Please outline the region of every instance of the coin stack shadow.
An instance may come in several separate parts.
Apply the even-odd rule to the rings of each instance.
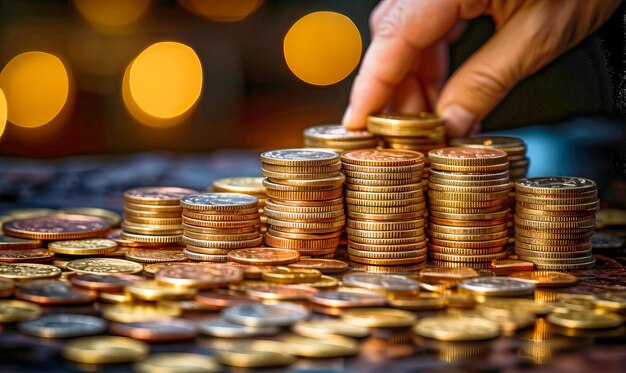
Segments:
[[[526,155],[527,147],[525,142],[520,138],[505,136],[480,136],[476,137],[456,138],[450,140],[450,146],[466,147],[471,148],[482,148],[499,149],[504,151],[508,154],[509,166],[509,176],[512,182],[526,177],[530,162]],[[509,194],[509,207],[510,211],[508,217],[507,225],[509,233],[509,245],[514,242],[515,231],[514,227],[515,199],[515,190],[513,186]]]
[[[509,176],[507,152],[495,149],[453,148],[436,149],[429,153],[432,168],[429,183],[429,228],[427,233],[429,238],[429,255],[435,265],[442,267],[462,267],[489,268],[492,260],[502,259],[506,257],[504,247],[508,241],[507,219],[509,194],[511,187]]]
[[[341,125],[321,125],[312,127],[306,128],[303,133],[305,147],[316,148],[323,148],[335,151],[339,153],[350,150],[374,148],[378,146],[379,141],[374,134],[361,130],[351,131],[346,129]]]
[[[266,190],[262,182],[264,178],[262,177],[232,177],[230,178],[216,179],[212,184],[211,191],[215,192],[238,193],[250,195],[256,197],[258,201],[258,211],[260,215],[260,231],[263,236],[267,230],[267,217],[264,212],[264,209],[266,201]]]
[[[180,203],[183,209],[182,217],[183,225],[183,235],[182,240],[186,244],[186,248],[183,252],[188,259],[197,261],[224,262],[228,261],[227,253],[231,250],[259,246],[263,241],[259,229],[260,222],[258,208],[258,202],[256,197],[237,193],[207,193],[182,197]]]
[[[183,232],[181,215],[182,209],[179,203],[181,197],[198,192],[193,190],[173,187],[146,187],[128,190],[124,194],[125,205],[124,210],[124,220],[121,226],[123,239],[139,243],[180,244]]]
[[[341,173],[341,164],[337,152],[320,149],[285,149],[265,152],[261,154],[262,172],[267,178],[262,182],[267,190],[267,200],[265,210],[268,220],[268,228],[265,238],[266,246],[296,250],[303,256],[322,258],[333,258],[340,241],[341,232],[345,224],[345,216],[343,204],[343,183],[345,178]]]
[[[588,179],[572,177],[538,177],[518,180],[516,184],[516,198],[517,202],[515,220],[516,233],[515,250],[520,260],[532,261],[539,270],[577,270],[595,267],[595,259],[592,254],[591,237],[595,229],[595,215],[599,207],[596,182]]]
[[[380,114],[369,116],[367,126],[368,131],[374,134],[381,136],[384,148],[390,148],[416,151],[426,155],[431,150],[446,147],[447,141],[443,119],[434,113],[421,112],[421,113],[411,115],[399,114]],[[427,197],[428,179],[430,168],[430,159],[426,156],[423,161],[424,163],[424,170],[422,176],[422,186]]]
[[[346,177],[346,207],[347,211],[348,255],[350,260],[361,264],[389,266],[414,264],[424,262],[426,258],[426,239],[424,231],[425,200],[421,186],[421,177],[424,165],[423,154],[409,150],[387,149],[379,149],[350,151],[342,154],[343,171]]]

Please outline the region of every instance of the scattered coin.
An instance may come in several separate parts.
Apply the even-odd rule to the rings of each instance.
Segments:
[[[165,372],[178,373],[187,373],[192,372],[196,373],[221,372],[223,368],[217,364],[213,358],[205,355],[190,353],[170,352],[152,354],[147,358],[139,362],[134,364],[134,371],[142,373]]]
[[[78,259],[70,261],[66,266],[67,269],[79,273],[102,274],[110,274],[123,273],[132,274],[141,272],[144,268],[141,264],[126,260],[121,259],[103,258],[87,258],[83,259]]]
[[[167,318],[167,319],[148,321],[142,321],[126,323],[115,323],[111,324],[110,329],[113,334],[151,342],[167,342],[191,339],[195,337],[198,333],[197,329],[194,324],[190,321],[182,319]]]
[[[285,326],[292,325],[308,318],[310,313],[303,307],[294,303],[282,302],[271,304],[256,303],[226,308],[222,313],[223,317],[229,321],[251,326]]]
[[[280,332],[280,328],[276,326],[254,326],[244,325],[228,321],[220,317],[219,319],[211,321],[203,322],[198,325],[199,330],[204,334],[215,337],[226,338],[246,338],[268,336],[276,335]]]
[[[19,299],[41,304],[51,305],[80,304],[91,303],[97,298],[97,294],[93,292],[85,291],[70,286],[68,283],[55,280],[35,280],[23,283],[15,290],[15,297]]]
[[[29,302],[18,300],[0,300],[0,323],[15,322],[36,319],[42,314],[42,309],[37,305]]]
[[[80,337],[92,335],[101,334],[105,332],[107,328],[104,320],[100,318],[92,316],[76,314],[47,314],[38,319],[22,322],[18,325],[18,329],[22,332],[31,335],[44,338],[67,338]]]
[[[61,240],[85,238],[96,237],[104,234],[113,225],[108,221],[101,218],[81,215],[63,214],[55,214],[31,218],[14,220],[4,223],[2,227],[5,235],[9,235],[22,238],[40,240]]]
[[[340,316],[348,324],[368,327],[373,328],[391,328],[412,326],[416,322],[417,318],[413,313],[401,310],[386,308],[352,308],[354,309],[345,310]]]
[[[146,343],[129,338],[123,337],[101,336],[95,337],[83,337],[74,339],[66,343],[63,350],[63,356],[68,360],[84,363],[93,364],[101,364],[122,363],[138,361],[143,359],[148,355],[149,347]]]
[[[533,283],[518,279],[501,277],[476,278],[463,281],[458,285],[459,289],[465,290],[471,292],[491,296],[511,296],[528,295],[533,293],[536,287],[537,286]]]
[[[56,253],[70,255],[98,255],[110,253],[116,250],[118,247],[117,242],[107,239],[94,238],[96,239],[69,240],[63,241],[56,241],[52,242],[47,246],[50,250]]]

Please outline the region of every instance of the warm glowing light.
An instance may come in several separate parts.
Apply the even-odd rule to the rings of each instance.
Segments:
[[[192,110],[197,102],[201,92],[203,79],[201,63],[196,53],[189,47],[183,44],[175,42],[161,42],[152,45],[143,51],[126,69],[122,86],[123,99],[130,113],[139,121],[144,124],[155,127],[167,127],[180,123]]]
[[[355,68],[359,63],[362,50],[362,43],[360,33],[354,23],[347,17],[338,13],[326,11],[322,11],[309,14],[298,20],[290,29],[284,38],[284,54],[286,62],[291,71],[299,78],[308,83],[321,86],[334,84],[346,78]]]
[[[19,126],[31,128],[41,126],[53,120],[60,112],[68,100],[69,88],[69,78],[63,62],[57,57],[49,53],[34,51],[20,54],[12,59],[0,73],[0,88],[5,92],[8,111],[8,121]]]
[[[115,28],[127,25],[137,20],[146,10],[152,0],[75,0],[76,7],[83,16],[93,25],[108,28]]]
[[[0,137],[1,137],[3,133],[6,126],[7,116],[7,104],[6,99],[2,90],[0,88]]]
[[[179,0],[180,3],[186,8],[211,20],[221,22],[236,22],[244,19],[254,12],[263,2],[263,0]]]

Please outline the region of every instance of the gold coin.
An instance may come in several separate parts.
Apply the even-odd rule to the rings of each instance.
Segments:
[[[550,258],[558,259],[569,258],[574,258],[587,257],[592,255],[592,249],[580,250],[574,251],[569,248],[571,247],[560,247],[556,250],[550,251],[541,251],[538,249],[545,249],[545,247],[537,246],[536,249],[533,248],[529,250],[521,247],[522,243],[520,242],[516,242],[515,247],[515,253],[519,255],[527,257]]]
[[[364,166],[385,166],[389,167],[394,166],[405,166],[418,164],[423,162],[424,155],[418,152],[408,150],[392,149],[383,149],[379,150],[375,149],[367,149],[365,150],[358,150],[346,152],[341,155],[341,161],[344,163],[354,164]]]
[[[553,324],[568,328],[579,329],[594,329],[613,328],[622,324],[623,318],[618,314],[604,311],[582,310],[566,310],[550,313],[546,318],[547,321]]]
[[[451,191],[440,191],[430,187],[429,198],[456,201],[474,202],[500,200],[508,197],[509,192],[508,190],[493,192],[483,192],[479,193],[471,192],[461,192],[457,190]]]
[[[401,238],[373,238],[363,237],[351,235],[348,236],[348,243],[352,242],[357,244],[374,245],[391,245],[389,246],[412,244],[420,243],[426,239],[426,236],[422,233],[421,235],[417,236]]]
[[[340,218],[344,217],[344,210],[338,210],[326,212],[308,213],[294,213],[278,211],[273,210],[269,208],[266,208],[265,212],[268,218],[301,222],[317,222],[334,221]]]
[[[417,318],[414,314],[406,311],[386,308],[357,308],[345,310],[340,316],[347,324],[361,326],[371,328],[390,328],[411,326],[416,323]]]
[[[117,303],[119,304],[108,305],[102,309],[102,317],[111,321],[126,323],[147,321],[160,320],[169,317],[176,317],[181,314],[181,310],[179,306],[173,303],[144,304],[122,303]]]
[[[410,192],[419,193],[422,187],[422,181],[414,183],[402,183],[398,185],[385,185],[381,186],[373,185],[361,185],[347,182],[344,185],[346,189],[346,193],[362,193],[373,194],[383,196],[387,196],[387,199],[393,199],[394,197],[389,193],[406,193]],[[379,199],[385,199],[384,197]],[[428,179],[423,179],[426,181]]]
[[[282,238],[273,236],[271,233],[267,233],[265,237],[265,241],[268,246],[282,248],[300,250],[310,250],[325,249],[336,248],[339,244],[340,237],[336,237],[327,239],[307,240]]]
[[[566,271],[570,271],[588,269],[595,267],[596,263],[596,259],[593,257],[591,257],[588,262],[566,263],[564,262],[558,263],[538,262],[531,258],[527,258],[528,261],[532,261],[537,269],[542,270]]]
[[[56,241],[49,243],[48,248],[55,253],[71,255],[97,255],[109,253],[114,251],[119,247],[115,241],[107,239],[93,238],[95,239],[70,240],[62,241]]]
[[[545,239],[562,240],[578,240],[588,238],[593,235],[593,231],[588,231],[580,233],[554,233],[542,231],[528,229],[524,229],[518,226],[517,225],[515,231],[518,236],[523,236],[533,238]]]
[[[434,190],[446,193],[480,193],[509,192],[511,189],[512,185],[507,178],[496,180],[498,184],[491,181],[485,185],[480,182],[471,185],[463,184],[465,182],[458,182],[454,184],[449,183],[445,184],[441,183],[441,179],[433,177],[428,184],[430,190]]]
[[[435,130],[443,127],[444,122],[442,118],[435,113],[421,112],[420,113],[411,115],[395,114],[382,114],[370,115],[367,120],[368,131],[374,134],[385,136],[406,136],[408,137],[427,136]]]
[[[320,230],[319,234],[320,233],[334,232],[338,230],[344,226],[344,219],[342,218],[328,222],[320,223],[296,222],[292,221],[286,221],[270,218],[268,218],[268,225],[275,229],[285,230],[281,228],[289,228],[307,230],[312,230],[308,233],[312,233],[313,230]]]
[[[233,177],[231,178],[226,178],[214,180],[212,184],[213,190],[215,192],[221,192],[240,193],[254,195],[265,195],[265,189],[262,184],[263,177]]]
[[[171,212],[145,211],[141,210],[135,210],[125,207],[124,210],[124,216],[128,218],[180,218],[182,210],[180,207],[177,211]]]
[[[159,249],[151,248],[147,249],[135,248],[125,252],[125,259],[126,259],[142,263],[152,263],[173,262],[184,261],[186,260],[182,252],[181,248],[157,248]]]
[[[356,355],[359,351],[358,343],[354,339],[335,335],[330,335],[323,338],[319,338],[291,335],[283,338],[283,341],[286,343],[287,351],[293,355],[311,358],[335,358]]]
[[[166,235],[177,235],[182,234],[182,227],[178,224],[162,226],[159,226],[147,224],[139,224],[125,221],[120,225],[124,233],[129,233],[137,235],[157,236]]]
[[[342,165],[340,161],[328,165],[318,166],[294,166],[276,165],[262,162],[262,168],[271,171],[284,173],[307,174],[321,174],[339,171],[342,169]]]
[[[136,225],[138,226],[143,225],[147,225],[151,226],[156,229],[162,227],[167,227],[180,225],[182,221],[180,216],[170,218],[168,217],[137,217],[130,215],[126,214],[124,222],[126,226],[131,225]]]
[[[291,327],[293,332],[303,336],[317,338],[324,338],[337,335],[342,336],[356,338],[362,338],[367,337],[370,333],[369,328],[363,326],[347,324],[340,320],[332,319],[322,319],[318,320],[309,320],[298,323]]]
[[[360,221],[352,219],[347,219],[346,223],[346,227],[360,230],[381,231],[409,230],[422,228],[424,225],[424,219],[415,219],[404,221]]]
[[[465,249],[452,247],[452,248],[441,246],[436,245],[428,243],[427,246],[429,251],[436,253],[455,255],[464,256],[470,255],[475,255],[492,254],[499,253],[504,251],[504,246],[485,248],[471,248]]]
[[[490,262],[493,260],[503,259],[507,256],[507,252],[502,252],[490,254],[481,254],[463,255],[447,254],[435,252],[430,251],[429,256],[435,260],[445,261],[462,262]]]
[[[19,219],[23,219],[43,216],[52,215],[58,212],[52,209],[42,208],[24,208],[20,209],[10,210],[7,214],[12,218],[8,220]]]
[[[260,246],[263,242],[263,237],[258,236],[255,238],[247,240],[233,241],[227,241],[217,240],[211,241],[194,239],[183,235],[182,240],[184,243],[195,246],[200,247],[224,249],[235,249]]]
[[[439,283],[444,282],[444,283],[451,282],[460,282],[460,281],[472,278],[479,277],[479,273],[473,269],[465,267],[455,268],[451,269],[443,268],[428,268],[420,271],[420,280],[427,282]]]
[[[139,362],[134,364],[134,371],[141,373],[152,373],[156,372],[165,373],[186,373],[190,372],[199,373],[218,372],[222,371],[222,367],[211,357],[206,355],[192,353],[172,352],[151,354],[148,358]]]
[[[432,217],[430,220],[429,228],[431,232],[437,232],[446,234],[459,235],[468,235],[487,234],[491,234],[499,232],[506,230],[506,224],[504,223],[496,225],[480,226],[458,226],[442,225],[434,223]]]
[[[155,274],[155,278],[159,283],[171,286],[202,288],[218,287],[243,280],[243,271],[237,267],[221,264],[204,264],[186,263],[165,267],[161,269]]]
[[[42,308],[33,303],[19,300],[0,300],[0,322],[2,323],[23,321],[37,319],[42,313]]]
[[[183,210],[182,215],[193,219],[203,220],[218,221],[232,221],[249,220],[259,218],[260,214],[257,208],[255,207],[249,209],[236,211],[238,212],[234,214],[206,214],[203,212],[199,212],[188,210]]]
[[[626,293],[608,293],[606,294],[597,294],[594,300],[597,308],[615,311],[623,311],[626,307]]]
[[[420,293],[418,296],[413,296],[406,294],[392,294],[387,297],[387,302],[393,307],[402,309],[415,311],[420,310],[430,310],[441,309],[446,306],[446,297],[440,294],[432,293]]]
[[[508,197],[506,197],[494,200],[484,201],[463,201],[455,200],[439,199],[432,195],[435,193],[429,193],[429,202],[430,206],[437,206],[437,208],[444,207],[450,208],[469,209],[484,209],[493,208],[500,209],[508,204]]]
[[[500,334],[500,329],[497,323],[491,321],[486,319],[474,317],[446,317],[441,316],[437,317],[430,317],[419,320],[413,328],[413,332],[421,336],[446,341],[476,341],[497,338]]]
[[[61,275],[61,270],[54,266],[45,264],[27,263],[0,263],[0,277],[3,278],[19,280],[27,280],[57,277]]]
[[[275,212],[298,214],[318,213],[333,212],[338,210],[343,211],[343,200],[338,203],[334,202],[334,200],[331,204],[329,200],[327,204],[316,206],[296,206],[286,205],[278,203],[283,201],[268,200],[265,207],[265,210],[271,210]]]
[[[125,292],[135,299],[150,301],[154,301],[164,299],[186,299],[193,298],[197,292],[195,289],[180,288],[174,287],[169,287],[161,285],[157,282],[152,280],[140,281],[125,286]]]
[[[187,245],[186,250],[187,251],[193,253],[201,254],[216,255],[224,255],[228,254],[231,250],[232,249],[220,249],[208,248],[190,245]],[[183,255],[185,255],[185,250],[183,250]]]
[[[464,166],[450,165],[431,162],[431,169],[434,170],[450,172],[461,173],[496,173],[510,170],[509,169],[508,161],[505,163],[491,165],[477,166]]]
[[[392,259],[381,259],[365,258],[357,256],[352,255],[348,255],[348,257],[351,261],[356,262],[363,264],[378,266],[385,266],[406,265],[420,263],[426,261],[426,253],[422,256],[406,258]]]
[[[321,272],[315,269],[280,267],[276,267],[271,270],[263,273],[262,276],[263,280],[272,282],[287,283],[300,283],[315,282],[321,278]]]
[[[373,252],[391,252],[408,251],[421,250],[427,246],[423,236],[418,242],[417,240],[408,244],[369,244],[361,243],[350,240],[348,240],[348,245],[352,248],[358,250]]]
[[[173,235],[148,235],[138,234],[127,232],[122,231],[121,236],[122,238],[133,242],[140,243],[148,243],[152,244],[156,243],[163,244],[181,244],[182,235],[177,234]]]
[[[132,362],[144,359],[149,354],[149,347],[146,343],[129,338],[124,337],[102,336],[87,337],[72,339],[65,344],[63,351],[63,356],[68,360],[84,363],[92,364],[115,363],[121,363]]]
[[[139,214],[138,212],[144,213],[148,212],[152,212],[158,214],[178,214],[182,211],[182,207],[178,204],[170,205],[152,205],[140,203],[125,202],[125,210],[130,210],[135,213]]]
[[[183,253],[187,259],[194,261],[203,262],[217,262],[224,263],[228,261],[228,256],[223,254],[219,255],[201,253],[197,251],[195,252],[185,249]]]
[[[143,266],[138,263],[122,259],[104,258],[86,258],[82,259],[71,260],[66,266],[67,269],[78,273],[101,274],[108,274],[123,273],[132,274],[141,272],[143,270]]]
[[[236,367],[249,368],[255,368],[274,367],[291,365],[297,360],[295,356],[285,352],[288,350],[286,344],[282,342],[266,340],[256,340],[254,341],[232,341],[224,346],[211,346],[216,352],[216,360],[222,364]]]
[[[421,209],[411,212],[399,213],[381,212],[377,213],[363,212],[359,212],[355,211],[350,207],[347,212],[347,216],[353,220],[376,221],[380,222],[385,221],[394,221],[411,220],[415,220],[421,218],[425,215],[425,210]]]
[[[319,201],[330,200],[338,198],[342,196],[343,192],[343,188],[335,188],[335,189],[320,191],[290,191],[268,190],[267,194],[268,198],[284,200],[292,200],[315,201]]]
[[[502,204],[497,206],[489,207],[476,208],[454,207],[445,206],[430,204],[429,213],[435,216],[442,216],[438,214],[441,213],[451,214],[447,216],[451,216],[453,214],[458,214],[457,217],[462,215],[466,215],[475,218],[472,220],[479,220],[479,216],[490,216],[487,214],[493,213],[497,213],[501,214],[506,211],[507,203],[502,201]]]
[[[570,286],[575,284],[579,281],[576,276],[569,274],[560,272],[548,271],[524,271],[513,273],[509,276],[534,283],[538,287],[549,287]]]
[[[425,202],[424,196],[416,198],[406,198],[394,200],[387,200],[365,199],[352,198],[348,197],[345,200],[349,210],[353,208],[351,205],[361,206],[382,207],[400,207],[414,205],[419,205]]]
[[[508,242],[508,236],[500,239],[481,241],[459,241],[443,240],[432,237],[428,240],[433,244],[439,246],[453,248],[457,248],[468,249],[475,248],[479,249],[483,248],[500,247],[505,246]]]
[[[173,187],[145,187],[143,188],[138,188],[129,190],[124,193],[124,197],[125,201],[135,204],[156,205],[178,205],[181,198],[188,195],[197,193],[197,191],[189,189]]]
[[[243,228],[248,227],[257,226],[261,223],[258,217],[253,219],[245,220],[237,220],[217,221],[203,220],[191,218],[187,216],[183,215],[182,220],[183,224],[185,224],[197,227],[210,228],[230,229],[237,228]]]
[[[59,211],[60,213],[81,215],[92,216],[103,218],[110,221],[113,226],[117,226],[121,223],[121,218],[119,214],[113,211],[105,209],[92,207],[76,207],[72,208],[65,208]]]

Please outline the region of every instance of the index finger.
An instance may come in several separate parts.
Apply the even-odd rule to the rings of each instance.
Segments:
[[[376,32],[365,55],[357,76],[352,87],[349,107],[343,119],[343,125],[351,129],[365,128],[367,116],[373,113],[381,111],[391,98],[395,89],[408,73],[414,61],[419,58],[420,52],[447,34],[453,27],[461,16],[462,10],[457,0],[396,0],[386,13],[380,17],[379,23],[376,28]]]

